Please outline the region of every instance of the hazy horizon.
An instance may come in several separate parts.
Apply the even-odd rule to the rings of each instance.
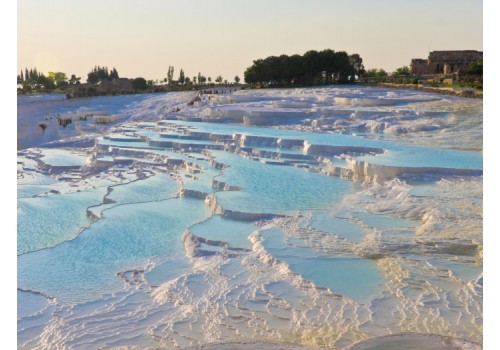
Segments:
[[[83,2],[19,0],[18,5],[18,22],[17,69],[37,67],[38,72],[59,71],[80,76],[85,81],[86,75],[94,65],[115,67],[121,76],[132,78],[141,76],[147,79],[164,79],[170,64],[175,67],[174,78],[178,77],[181,67],[189,78],[201,73],[213,79],[219,74],[231,82],[236,74],[243,78],[243,73],[255,59],[282,54],[302,54],[309,50],[329,49],[361,54],[366,68],[382,68],[389,71],[410,63],[410,58],[426,58],[429,51],[461,49],[483,50],[483,35],[482,0],[453,0],[406,2],[391,0],[372,2],[367,0],[345,1],[314,0],[306,3],[296,0],[288,0],[240,2],[220,0],[210,2],[149,0],[140,2],[127,0],[89,1]]]

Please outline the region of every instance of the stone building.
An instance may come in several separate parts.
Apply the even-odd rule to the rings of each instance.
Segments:
[[[423,75],[427,74],[427,64],[428,60],[424,59],[412,59],[410,65],[411,75]]]
[[[412,59],[410,64],[411,74],[414,75],[437,75],[435,74],[449,75],[457,73],[464,68],[470,63],[474,61],[483,59],[483,51],[467,50],[458,50],[456,51],[450,50],[448,51],[436,51],[430,52],[428,59]]]

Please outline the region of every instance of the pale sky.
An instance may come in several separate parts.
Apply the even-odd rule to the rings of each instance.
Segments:
[[[89,0],[79,1],[57,0],[18,0],[18,28],[17,63],[18,69],[36,67],[40,72],[63,71],[69,75],[76,74],[86,81],[86,75],[94,65],[116,67],[120,76],[132,78],[140,76],[150,79],[161,79],[166,77],[169,64],[175,66],[174,79],[178,76],[181,67],[190,78],[199,72],[214,79],[220,74],[231,82],[236,74],[242,78],[245,70],[254,59],[283,54],[302,54],[310,49],[321,50],[327,48],[361,54],[366,68],[381,68],[391,71],[410,62],[410,58],[426,58],[430,50],[483,49],[483,6],[480,0],[247,0]]]

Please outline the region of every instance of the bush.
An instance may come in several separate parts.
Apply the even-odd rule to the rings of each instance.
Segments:
[[[131,83],[134,90],[143,91],[147,89],[148,87],[147,81],[143,78],[142,77],[138,77],[138,78],[133,79]]]
[[[110,117],[94,117],[94,123],[97,124],[110,124],[116,122],[116,118]]]
[[[466,74],[471,75],[475,75],[479,76],[480,74],[482,77],[483,73],[483,62],[482,60],[478,60],[468,64],[466,70]]]
[[[41,127],[42,133],[43,135],[47,127],[47,125],[43,123],[42,123],[40,124],[39,125],[40,129]]]
[[[64,118],[62,118],[58,116],[57,118],[59,126],[66,128],[67,125],[72,124],[72,119],[70,117]]]

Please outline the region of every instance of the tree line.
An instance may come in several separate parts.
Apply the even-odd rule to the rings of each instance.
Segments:
[[[35,91],[40,92],[64,92],[73,85],[81,85],[81,77],[78,77],[73,73],[69,79],[65,72],[50,72],[46,75],[37,71],[37,67],[30,69],[26,68],[17,75],[17,84],[22,86],[17,89],[22,93],[31,92]],[[106,67],[95,66],[87,75],[87,83],[96,84],[104,80],[110,81],[119,77],[117,70],[114,67],[110,70]]]
[[[214,85],[211,77],[207,77],[200,72],[191,78],[181,69],[177,80],[174,80],[174,66],[168,66],[167,77],[161,80],[147,80],[142,77],[138,77],[133,79],[121,79],[118,72],[115,67],[110,69],[106,66],[101,66],[95,65],[87,75],[86,84],[81,85],[82,78],[72,74],[70,78],[63,72],[49,72],[46,76],[42,73],[38,72],[37,68],[24,69],[17,75],[18,93],[45,92],[54,92],[67,93],[68,96],[72,95],[79,96],[95,96],[105,94],[120,94],[144,91],[158,92],[170,90],[183,90],[196,88],[202,85]],[[220,74],[215,78],[214,82],[220,84],[224,83],[228,84],[228,80],[223,78]],[[114,84],[99,84],[102,82],[111,82],[119,79],[121,80]],[[235,75],[234,81],[239,84],[240,78]],[[168,83],[168,87],[164,85]]]
[[[350,55],[344,51],[336,52],[330,49],[326,49],[321,51],[310,50],[302,55],[295,55],[289,56],[284,54],[279,56],[270,56],[264,59],[260,59],[254,60],[252,66],[248,67],[244,73],[245,82],[249,84],[263,84],[269,86],[297,86],[339,84],[354,82],[364,71],[363,61],[359,54],[354,54]]]
[[[80,78],[78,78],[73,74],[69,80],[65,72],[50,72],[46,75],[37,71],[37,67],[30,69],[26,68],[17,75],[17,84],[22,86],[21,90],[25,92],[29,92],[33,90],[53,91],[58,89],[63,90],[69,87],[67,86],[80,84]]]
[[[161,81],[171,86],[180,85],[198,85],[213,84],[211,77],[207,77],[200,72],[196,75],[190,78],[181,67],[177,81],[174,79],[174,75],[175,67],[169,65],[166,77]],[[220,84],[229,84],[228,80],[223,78],[222,75],[218,75],[213,82]],[[233,80],[237,85],[241,80],[237,74]],[[148,83],[153,84],[157,84],[161,83],[158,80],[156,81],[149,80]]]
[[[104,67],[96,66],[87,74],[87,82],[90,83],[95,84],[101,81],[106,80],[110,81],[114,79],[118,79],[119,77],[117,70],[113,67],[112,69],[108,71],[108,67]]]

